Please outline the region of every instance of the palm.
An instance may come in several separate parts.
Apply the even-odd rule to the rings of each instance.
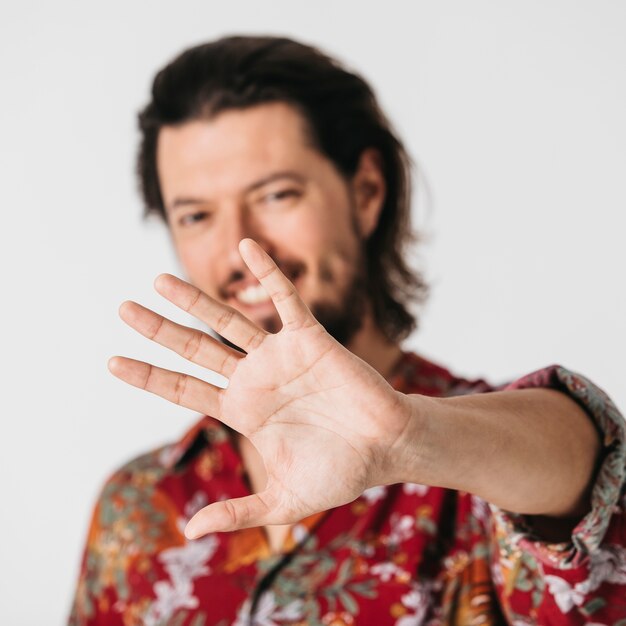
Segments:
[[[372,461],[367,426],[354,403],[355,390],[346,376],[347,367],[359,361],[347,353],[350,364],[345,363],[345,351],[319,325],[287,333],[268,336],[263,346],[240,361],[237,369],[231,377],[222,405],[224,414],[245,416],[241,432],[250,439],[264,460],[269,480],[280,484],[283,500],[280,504],[293,522],[317,510],[323,510],[354,499],[369,485]],[[374,399],[377,391],[385,399],[386,385],[375,392],[370,388],[359,390]],[[357,434],[349,430],[350,422],[361,421]],[[371,440],[375,439],[375,426],[371,425]]]
[[[212,504],[198,514],[202,534],[212,530],[231,530],[247,526],[292,523],[310,514],[349,502],[380,478],[386,450],[404,427],[397,408],[398,397],[379,374],[335,341],[312,316],[291,284],[255,243],[247,242],[246,263],[272,296],[284,325],[278,334],[267,334],[239,314],[219,304],[186,283],[170,276],[160,277],[157,288],[165,297],[210,324],[215,330],[246,351],[244,355],[201,333],[178,325],[134,303],[127,303],[121,311],[122,317],[135,329],[192,360],[226,376],[229,381],[227,389],[220,389],[194,378],[128,359],[116,358],[110,363],[113,373],[126,381],[200,412],[215,416],[249,439],[261,455],[267,472],[268,482],[263,492],[245,498]],[[384,416],[384,429],[379,416]]]

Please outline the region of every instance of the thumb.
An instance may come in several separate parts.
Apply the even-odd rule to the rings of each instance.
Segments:
[[[243,497],[216,502],[205,507],[193,516],[186,526],[184,533],[188,539],[196,539],[204,535],[214,532],[224,532],[274,523],[290,523],[284,521],[276,522],[272,520],[277,507],[277,500],[274,494],[268,490],[262,492]]]

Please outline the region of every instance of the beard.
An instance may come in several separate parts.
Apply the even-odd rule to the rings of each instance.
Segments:
[[[316,319],[335,340],[346,347],[357,332],[361,329],[370,301],[367,276],[367,264],[366,242],[360,237],[357,221],[355,200],[351,196],[350,203],[351,229],[356,241],[355,257],[350,263],[354,270],[353,276],[341,296],[338,304],[330,302],[318,301],[306,303]],[[295,260],[273,258],[274,261],[282,272],[289,277],[297,276],[305,269],[303,264]],[[267,332],[276,333],[281,330],[282,324],[277,313],[273,316],[260,321],[259,325]],[[319,280],[332,286],[337,280],[332,270],[325,262],[321,261],[318,273]],[[219,339],[227,345],[240,351],[240,348],[218,335]]]
[[[320,302],[313,302],[310,307],[312,313],[330,335],[345,348],[357,332],[361,329],[367,308],[368,296],[367,284],[363,270],[364,266],[359,258],[357,272],[353,277],[339,304]]]

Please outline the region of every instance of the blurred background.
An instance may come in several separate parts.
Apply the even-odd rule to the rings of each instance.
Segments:
[[[136,335],[117,318],[118,303],[130,297],[188,324],[188,320],[154,293],[151,281],[161,272],[181,273],[162,224],[143,220],[134,175],[137,110],[145,103],[154,72],[184,48],[225,34],[281,34],[316,44],[370,80],[416,163],[415,222],[425,239],[413,254],[432,284],[432,296],[422,312],[420,329],[405,345],[463,375],[500,383],[557,361],[592,378],[625,410],[626,303],[624,230],[626,226],[626,4],[618,1],[497,1],[331,2],[124,2],[5,3],[0,10],[0,133],[2,313],[2,416],[0,420],[0,623],[14,626],[65,623],[91,510],[103,481],[117,466],[141,452],[178,437],[198,416],[120,383],[107,372],[106,361],[112,354],[124,354],[180,369],[180,359]]]

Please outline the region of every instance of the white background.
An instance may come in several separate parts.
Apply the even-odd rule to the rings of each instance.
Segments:
[[[587,374],[626,408],[623,358],[626,353],[624,229],[626,225],[626,3],[616,1],[422,2],[131,2],[23,2],[0,10],[0,130],[2,313],[2,415],[0,423],[0,623],[13,626],[63,623],[69,606],[90,511],[102,482],[116,466],[142,451],[177,437],[196,416],[123,384],[107,373],[106,359],[117,352],[180,368],[180,360],[132,333],[117,319],[117,304],[130,297],[182,319],[151,290],[152,279],[162,271],[179,272],[165,230],[157,223],[143,223],[133,172],[137,138],[135,113],[145,103],[153,73],[183,48],[224,34],[286,34],[313,43],[342,59],[369,79],[425,176],[431,192],[430,204],[424,187],[415,208],[417,223],[429,237],[417,253],[434,288],[420,330],[407,345],[465,375],[502,382],[556,361]]]

